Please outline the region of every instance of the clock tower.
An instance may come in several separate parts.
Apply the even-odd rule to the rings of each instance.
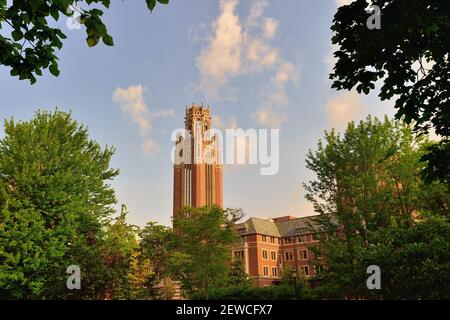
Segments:
[[[220,135],[211,133],[211,123],[210,108],[194,104],[190,107],[186,108],[185,121],[185,128],[184,135],[178,135],[175,144],[175,158],[173,182],[173,216],[177,214],[180,208],[187,206],[196,207],[211,206],[215,205],[223,207],[222,186],[222,168]]]

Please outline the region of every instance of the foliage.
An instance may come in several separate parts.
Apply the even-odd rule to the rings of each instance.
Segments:
[[[86,128],[74,121],[68,113],[56,112],[37,112],[35,118],[27,122],[5,121],[5,136],[0,142],[0,286],[1,294],[9,298],[56,298],[83,297],[99,297],[99,292],[103,292],[107,285],[106,269],[103,262],[104,245],[110,241],[112,235],[104,227],[114,210],[113,206],[116,201],[114,192],[108,182],[117,175],[118,171],[110,168],[110,161],[115,149],[108,148],[102,149],[95,141],[89,140]],[[66,287],[66,268],[73,264],[80,266],[82,273],[82,291],[77,293],[69,292]]]
[[[323,274],[323,286],[315,291],[316,295],[329,298],[371,298],[372,294],[388,298],[413,297],[403,290],[407,287],[420,288],[422,278],[439,279],[436,270],[446,270],[444,251],[448,248],[448,237],[439,238],[433,243],[438,246],[431,251],[429,247],[415,243],[414,236],[405,237],[407,233],[416,234],[419,240],[423,228],[428,226],[427,222],[417,223],[416,219],[424,219],[429,215],[438,214],[445,219],[449,216],[450,194],[447,185],[436,182],[430,185],[423,182],[420,178],[420,173],[424,165],[420,160],[430,144],[423,135],[416,139],[410,127],[397,121],[391,121],[386,118],[383,122],[369,117],[357,125],[350,123],[342,137],[334,131],[325,133],[326,143],[319,141],[317,151],[310,151],[307,157],[307,167],[315,173],[317,178],[304,185],[307,192],[307,199],[313,203],[316,211],[321,214],[317,217],[318,231],[325,232],[327,237],[322,239],[321,248],[324,252],[328,265]],[[390,283],[388,291],[369,294],[365,286],[367,277],[366,268],[372,264],[379,265],[382,269],[382,286]],[[409,264],[423,266],[428,263],[437,264],[434,270],[423,268],[419,271],[423,277],[413,276]],[[442,296],[441,287],[437,287],[432,295],[418,289],[415,298],[432,298],[433,294]],[[390,247],[382,241],[395,238],[396,245]],[[436,232],[430,234],[431,239],[437,236]],[[417,250],[417,257],[409,250]]]
[[[109,9],[111,0],[86,0],[82,1],[70,0],[26,0],[14,1],[0,0],[0,30],[4,29],[4,35],[0,34],[0,64],[11,68],[11,76],[19,76],[19,79],[29,79],[32,84],[36,82],[36,76],[41,76],[43,70],[48,69],[55,76],[59,76],[58,59],[54,51],[62,48],[62,41],[67,37],[60,29],[52,26],[56,22],[60,21],[61,16],[71,17],[75,11],[80,11],[80,22],[86,29],[87,36],[86,41],[89,47],[96,46],[100,39],[108,46],[114,45],[113,39],[102,20],[103,11],[99,7]],[[155,8],[157,2],[168,5],[169,0],[145,0],[150,12]],[[75,4],[83,5],[87,8],[76,9]]]
[[[214,300],[308,300],[311,298],[311,294],[306,282],[301,279],[294,279],[288,276],[283,278],[282,282],[277,285],[265,288],[262,288],[251,285],[230,285],[222,287],[216,287],[212,289],[209,294],[209,299]]]
[[[190,298],[193,293],[200,291],[208,300],[209,289],[225,284],[227,273],[227,263],[230,258],[231,247],[237,240],[233,229],[235,222],[239,220],[242,216],[242,211],[235,209],[222,209],[216,206],[211,207],[195,208],[186,207],[182,209],[179,214],[174,217],[174,231],[175,235],[171,241],[170,246],[173,251],[169,259],[169,264],[170,272],[176,280],[181,281],[181,285],[184,292]]]
[[[136,288],[139,292],[136,296],[141,299],[158,299],[170,296],[170,292],[166,292],[166,289],[170,291],[171,289],[165,285],[171,286],[171,282],[168,278],[168,267],[167,265],[170,252],[168,246],[170,240],[172,236],[172,231],[167,227],[159,225],[153,222],[149,222],[139,233],[140,240],[139,249],[139,257],[136,263],[143,266],[144,274],[142,277],[140,286],[136,286]]]
[[[395,99],[396,119],[402,118],[408,123],[413,123],[417,131],[427,133],[432,126],[436,133],[444,138],[439,149],[433,147],[425,158],[431,165],[423,172],[430,179],[437,179],[450,184],[450,81],[450,47],[448,41],[450,37],[450,11],[447,0],[413,0],[409,1],[397,0],[375,0],[370,2],[381,9],[381,28],[370,30],[366,25],[369,14],[365,11],[369,4],[367,0],[356,0],[348,5],[340,7],[335,15],[332,28],[334,35],[332,41],[340,48],[333,54],[338,59],[330,78],[334,80],[333,87],[339,90],[356,88],[358,92],[368,93],[375,88],[375,83],[379,81],[382,85],[379,96],[382,100]]]
[[[228,273],[228,281],[229,285],[234,286],[250,286],[252,283],[248,275],[245,271],[244,264],[242,259],[234,259],[231,264],[231,267]]]

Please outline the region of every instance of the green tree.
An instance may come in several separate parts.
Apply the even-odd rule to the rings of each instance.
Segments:
[[[169,241],[173,235],[171,229],[167,227],[159,225],[153,222],[149,222],[139,233],[140,240],[139,249],[139,258],[137,263],[149,271],[142,277],[141,285],[138,289],[137,287],[138,295],[141,299],[156,299],[165,298],[170,295],[169,288],[171,282],[168,278],[168,266],[167,266],[170,253],[169,248]]]
[[[420,173],[424,165],[420,160],[429,144],[424,136],[416,138],[410,127],[398,121],[391,121],[385,118],[384,122],[368,117],[366,121],[361,121],[358,126],[351,122],[342,136],[333,131],[325,133],[325,142],[319,141],[317,151],[308,153],[306,164],[316,175],[316,179],[304,184],[307,199],[313,203],[318,214],[316,231],[326,234],[321,243],[321,248],[329,265],[322,275],[323,287],[318,290],[326,297],[366,297],[365,287],[366,269],[369,265],[361,264],[362,252],[369,254],[375,244],[374,240],[378,232],[395,228],[412,229],[416,224],[415,219],[422,219],[425,215],[433,213],[448,217],[450,198],[448,188],[445,184],[426,185],[420,178]],[[404,285],[400,281],[393,280],[399,288]],[[400,245],[407,245],[406,241]],[[417,278],[409,280],[415,282]]]
[[[43,70],[48,69],[53,75],[58,76],[60,72],[58,68],[58,58],[54,50],[62,48],[62,43],[66,36],[59,28],[53,26],[55,22],[60,21],[60,17],[71,17],[76,10],[80,15],[80,23],[85,27],[87,36],[86,41],[89,47],[95,46],[101,38],[103,43],[109,46],[113,45],[113,39],[102,20],[103,11],[98,7],[110,8],[111,0],[86,0],[82,1],[72,0],[18,0],[12,1],[0,0],[0,30],[4,30],[0,36],[0,64],[9,67],[12,76],[19,76],[19,79],[29,79],[33,85],[36,80],[36,76],[41,76]],[[154,9],[157,3],[168,4],[169,0],[145,0],[150,12]],[[76,4],[80,4],[80,9],[72,7]],[[2,27],[7,25],[7,29]]]
[[[247,273],[245,272],[243,260],[241,259],[234,259],[231,264],[231,267],[229,272],[228,273],[228,281],[229,285],[234,286],[248,286],[252,284]]]
[[[132,290],[128,276],[131,272],[131,266],[133,257],[138,249],[138,245],[137,236],[138,232],[137,227],[126,223],[126,217],[128,213],[126,206],[122,205],[120,216],[106,226],[106,236],[101,249],[104,262],[105,271],[101,274],[91,274],[95,278],[102,276],[107,281],[106,290],[103,294],[105,298],[116,299],[126,299],[131,297]]]
[[[396,117],[404,119],[408,123],[413,123],[417,132],[427,133],[432,126],[443,139],[439,144],[430,148],[425,158],[430,165],[423,171],[430,181],[437,179],[450,184],[450,48],[450,12],[447,0],[413,0],[409,1],[399,0],[357,0],[338,9],[331,28],[334,33],[332,41],[339,49],[334,53],[337,61],[330,79],[334,80],[333,87],[339,90],[356,88],[358,92],[369,93],[378,81],[382,84],[379,96],[382,100],[395,99]],[[370,14],[365,11],[370,3],[381,8],[381,29],[369,29],[366,24]]]
[[[181,281],[181,285],[184,292],[188,297],[192,297],[193,293],[199,293],[207,299],[210,289],[226,283],[226,278],[228,270],[227,264],[231,257],[231,247],[238,240],[234,232],[234,225],[242,216],[242,211],[237,209],[222,209],[216,206],[212,207],[194,208],[187,207],[182,209],[179,214],[175,216],[173,221],[174,227],[174,236],[170,244],[172,252],[169,262],[169,268],[172,275],[176,280]]]
[[[71,118],[70,114],[58,111],[50,112],[38,111],[33,120],[16,122],[12,119],[5,122],[5,136],[0,142],[0,293],[9,298],[64,298],[76,294],[66,289],[66,268],[72,264],[80,266],[83,280],[87,275],[86,270],[93,274],[98,268],[102,268],[102,256],[97,249],[104,235],[104,221],[114,212],[115,194],[108,182],[118,174],[117,170],[110,168],[110,160],[115,150],[107,147],[103,149],[94,141],[89,139],[87,129]],[[99,273],[96,283],[82,282],[82,291],[91,294],[102,280],[103,273]]]

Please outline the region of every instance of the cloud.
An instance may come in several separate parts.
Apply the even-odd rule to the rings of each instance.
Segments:
[[[268,0],[255,0],[251,2],[249,12],[245,19],[241,19],[236,12],[239,0],[220,0],[220,13],[212,25],[213,32],[206,46],[202,48],[197,60],[197,66],[200,78],[198,88],[209,99],[222,99],[222,95],[229,99],[236,98],[235,94],[228,94],[235,92],[230,86],[231,80],[236,77],[246,75],[257,74],[264,70],[269,70],[273,73],[270,79],[270,85],[264,88],[263,103],[262,107],[275,109],[286,106],[290,103],[285,88],[288,83],[297,83],[298,76],[297,71],[293,64],[283,59],[278,48],[269,43],[275,38],[279,26],[279,22],[273,18],[264,16],[264,11],[268,4]]]
[[[227,120],[225,120],[216,115],[215,114],[212,118],[212,127],[216,128],[220,130],[232,129],[236,129],[238,127],[237,122],[237,117],[234,115],[230,115]]]
[[[338,7],[346,5],[348,5],[355,0],[336,0],[336,3]]]
[[[260,125],[265,126],[272,128],[280,128],[283,123],[287,122],[288,118],[288,114],[283,111],[275,110],[270,106],[265,105],[259,108],[253,115],[254,120]]]
[[[200,79],[199,89],[204,92],[212,98],[217,98],[219,95],[219,89],[228,83],[230,76],[237,75],[241,72],[241,53],[244,40],[244,36],[239,18],[235,11],[238,3],[238,0],[220,0],[220,15],[213,24],[214,35],[209,41],[209,45],[201,50],[200,54],[197,58],[197,65],[200,75]]]
[[[325,108],[328,124],[334,128],[338,129],[342,129],[346,127],[348,122],[360,119],[363,114],[367,112],[367,108],[362,101],[360,96],[357,92],[353,92],[353,91],[340,94],[331,99],[327,104]]]
[[[125,89],[119,88],[114,91],[113,96],[113,101],[120,105],[122,112],[131,118],[134,123],[138,125],[141,135],[145,135],[149,132],[151,128],[151,124],[149,118],[149,110],[146,104],[143,96],[145,89],[140,85],[135,86],[131,86]]]
[[[284,108],[288,106],[290,102],[289,98],[286,92],[286,84],[291,83],[298,85],[299,81],[299,75],[294,65],[288,62],[284,62],[278,66],[270,81],[269,86],[266,92],[263,104],[253,115],[253,119],[260,125],[264,126],[268,126],[272,128],[280,128],[282,124],[288,121],[288,115]]]
[[[275,35],[278,29],[279,23],[278,21],[272,18],[268,18],[265,20],[264,29],[264,36],[267,38],[272,39]]]
[[[112,100],[120,106],[122,113],[131,119],[138,127],[140,136],[143,140],[142,144],[142,148],[145,153],[151,156],[155,156],[159,148],[155,141],[151,138],[150,134],[152,126],[151,119],[157,117],[166,116],[174,114],[173,110],[165,110],[154,113],[150,113],[149,108],[145,101],[144,95],[146,91],[142,85],[136,85],[125,88],[118,88],[113,92]]]
[[[158,153],[159,149],[159,145],[155,143],[155,141],[154,140],[150,138],[147,138],[143,141],[142,146],[143,152],[151,156],[155,156]]]
[[[247,64],[250,69],[256,71],[260,71],[264,69],[269,69],[275,65],[279,60],[279,50],[276,48],[267,45],[260,39],[255,38],[255,39],[250,40],[247,49]]]

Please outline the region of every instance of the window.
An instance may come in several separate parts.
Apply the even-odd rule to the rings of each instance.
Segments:
[[[301,242],[306,242],[306,235],[301,235],[299,236],[298,237],[298,242],[303,243]]]
[[[277,267],[272,267],[272,277],[278,277],[278,271]]]
[[[268,260],[268,251],[266,249],[262,249],[262,255],[263,259]]]
[[[277,253],[276,251],[271,250],[271,259],[272,261],[276,261]]]
[[[234,257],[238,259],[244,259],[244,251],[242,250],[237,250],[239,251],[234,251]]]
[[[300,266],[300,274],[304,276],[309,276],[309,266]]]
[[[270,237],[270,243],[275,243],[275,237]]]
[[[262,242],[267,242],[267,236],[266,235],[262,235]]]
[[[321,265],[314,265],[314,270],[316,275],[322,273],[324,269],[325,268]]]
[[[308,258],[308,253],[306,249],[302,249],[298,251],[299,256],[299,260],[307,260]]]
[[[269,276],[269,267],[267,266],[263,266],[263,276]]]
[[[292,261],[293,259],[293,252],[291,251],[286,251],[285,254],[285,261]]]
[[[284,244],[291,244],[292,242],[292,240],[289,236],[288,238],[284,238]]]

